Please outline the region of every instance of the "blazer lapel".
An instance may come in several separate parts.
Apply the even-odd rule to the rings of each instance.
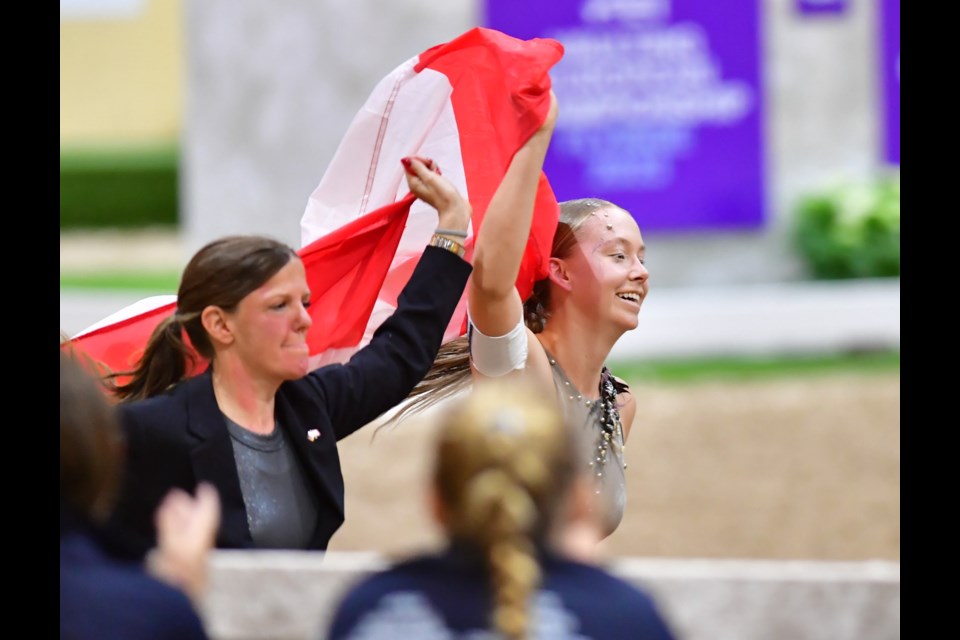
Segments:
[[[212,378],[209,368],[206,372],[187,382],[187,398],[188,430],[194,439],[190,455],[195,476],[199,482],[203,480],[214,485],[218,489],[222,509],[221,522],[218,538],[218,546],[235,547],[249,547],[253,545],[231,441],[224,417],[217,404],[212,385]]]
[[[320,500],[328,503],[332,506],[342,522],[344,510],[343,505],[343,483],[334,430],[328,424],[316,425],[303,423],[283,393],[278,393],[276,400],[276,409],[279,425],[284,429],[298,454],[306,474],[311,480]],[[321,515],[327,510],[320,508]]]

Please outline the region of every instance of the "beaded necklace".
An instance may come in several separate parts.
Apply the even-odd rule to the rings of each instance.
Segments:
[[[554,357],[545,349],[550,365],[556,370],[563,382],[569,401],[581,402],[589,409],[588,416],[592,418],[596,412],[600,412],[595,421],[600,427],[596,445],[596,456],[589,461],[589,465],[600,467],[596,475],[602,478],[602,469],[607,463],[610,451],[615,441],[614,436],[618,436],[621,457],[625,450],[622,423],[616,401],[617,394],[627,389],[627,385],[616,380],[605,365],[602,369],[599,390],[599,398],[595,400],[584,399],[583,395],[572,382]],[[623,468],[627,466],[624,461]]]

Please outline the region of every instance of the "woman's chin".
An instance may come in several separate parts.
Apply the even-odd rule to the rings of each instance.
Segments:
[[[287,380],[295,380],[301,378],[310,372],[309,360],[309,356],[306,355],[298,358],[294,361],[290,362],[286,368],[287,374],[283,377]]]
[[[637,328],[639,323],[638,315],[639,311],[631,313],[629,312],[614,313],[610,319],[612,326],[623,332],[631,331]]]
[[[298,367],[299,373],[299,377],[302,377],[306,375],[310,372],[309,357],[304,357],[300,363]]]

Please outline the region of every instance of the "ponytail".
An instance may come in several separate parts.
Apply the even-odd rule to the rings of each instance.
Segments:
[[[196,353],[183,338],[184,329],[181,316],[176,313],[161,321],[154,330],[136,367],[130,371],[108,373],[105,377],[117,397],[125,401],[141,400],[161,393],[187,377],[187,373],[195,368],[200,363]],[[121,384],[115,383],[120,377],[132,377],[128,382]]]

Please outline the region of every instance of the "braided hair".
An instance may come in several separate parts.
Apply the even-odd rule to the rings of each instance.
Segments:
[[[447,409],[442,419],[433,479],[443,508],[445,525],[451,538],[479,549],[486,559],[493,597],[490,625],[510,640],[525,638],[531,626],[529,603],[540,582],[541,572],[536,549],[544,543],[557,521],[562,505],[579,467],[576,452],[575,431],[567,425],[555,403],[535,388],[493,380],[478,384],[473,393]]]

